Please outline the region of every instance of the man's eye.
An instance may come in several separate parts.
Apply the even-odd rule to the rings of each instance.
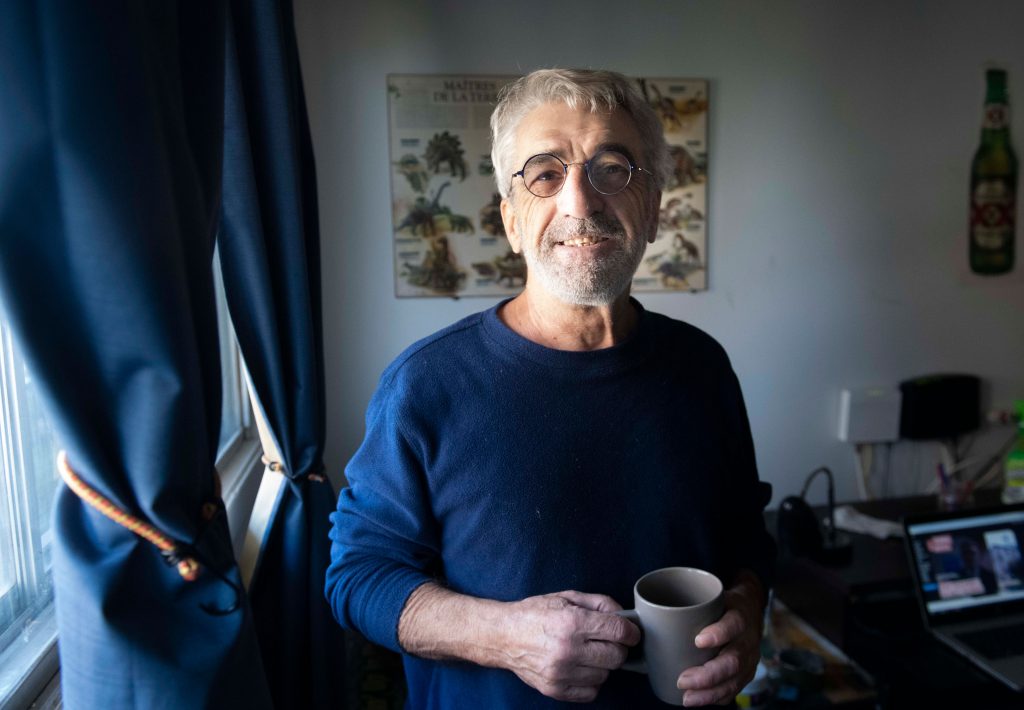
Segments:
[[[534,177],[534,181],[548,181],[561,179],[563,171],[558,171],[551,169],[553,170],[547,170],[539,173]]]
[[[599,165],[596,169],[599,175],[610,176],[620,175],[625,172],[628,172],[628,168],[622,165],[614,163],[607,163],[609,164]]]

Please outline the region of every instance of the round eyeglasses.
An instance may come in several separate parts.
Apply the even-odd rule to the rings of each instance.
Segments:
[[[597,192],[606,195],[613,195],[623,190],[629,183],[634,171],[650,172],[633,164],[624,154],[615,150],[604,150],[597,153],[588,160],[581,163],[566,163],[553,154],[546,153],[535,155],[528,159],[521,170],[513,174],[513,178],[522,176],[526,189],[532,194],[539,197],[550,197],[556,194],[563,188],[570,165],[582,165],[590,183]]]

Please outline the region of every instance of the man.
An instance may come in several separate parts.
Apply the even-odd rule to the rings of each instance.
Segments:
[[[993,594],[998,591],[998,584],[995,572],[992,567],[991,555],[975,540],[968,537],[961,537],[958,542],[959,559],[961,567],[960,571],[961,579],[968,580],[977,580],[977,586],[969,595],[983,595]]]
[[[629,296],[630,283],[648,242],[655,238],[661,191],[669,171],[668,153],[658,120],[627,78],[609,72],[546,70],[527,75],[505,91],[492,118],[493,161],[502,197],[501,212],[510,245],[527,259],[527,283],[521,295],[453,325],[409,348],[386,370],[368,410],[366,439],[346,470],[349,482],[334,516],[332,561],[326,591],[339,622],[404,655],[411,707],[520,708],[557,706],[559,701],[594,702],[601,707],[660,707],[643,676],[618,669],[641,636],[636,626],[612,612],[632,603],[632,584],[647,571],[666,566],[696,566],[718,574],[726,584],[726,614],[697,637],[698,646],[721,648],[716,658],[679,676],[680,697],[688,706],[729,702],[754,673],[774,549],[760,516],[771,489],[758,482],[750,433],[738,384],[723,350],[712,338],[690,326],[646,311]]]

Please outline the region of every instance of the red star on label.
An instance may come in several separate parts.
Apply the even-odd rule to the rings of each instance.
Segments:
[[[988,109],[987,114],[987,119],[990,124],[1001,125],[1004,123],[1004,110],[1000,107],[993,107]]]

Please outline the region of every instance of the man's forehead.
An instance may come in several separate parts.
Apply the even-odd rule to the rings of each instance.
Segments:
[[[520,122],[516,130],[517,152],[520,157],[528,157],[538,152],[570,150],[589,154],[597,150],[610,147],[629,152],[635,159],[642,146],[639,132],[631,116],[621,109],[594,111],[585,106],[571,107],[562,102],[549,102],[531,110]]]

